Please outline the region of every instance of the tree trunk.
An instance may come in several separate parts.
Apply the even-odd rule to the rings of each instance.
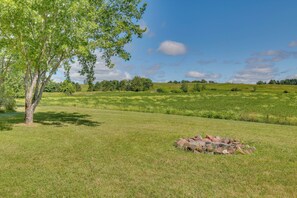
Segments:
[[[25,112],[25,124],[29,125],[33,124],[34,110],[33,106],[31,105],[30,104],[28,107],[26,103]]]

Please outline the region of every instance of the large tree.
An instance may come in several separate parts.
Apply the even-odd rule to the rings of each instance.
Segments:
[[[43,92],[46,85],[57,71],[60,68],[74,60],[79,60],[82,66],[83,71],[93,71],[93,67],[95,63],[94,58],[97,58],[95,52],[99,51],[106,63],[106,67],[113,67],[112,57],[117,56],[127,60],[130,58],[130,54],[124,50],[124,46],[131,41],[133,36],[141,37],[145,30],[141,28],[138,22],[142,17],[146,4],[141,2],[143,0],[0,0],[0,51],[5,51],[13,58],[13,62],[9,63],[11,67],[15,67],[21,69],[24,74],[25,96],[25,122],[29,124],[33,123],[33,118],[34,112],[42,97]]]

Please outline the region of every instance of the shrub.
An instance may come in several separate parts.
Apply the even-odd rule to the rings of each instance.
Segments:
[[[200,92],[201,91],[201,87],[199,83],[195,83],[193,88],[193,92]]]
[[[155,91],[158,93],[167,93],[167,90],[166,90],[162,88],[159,88]]]
[[[75,87],[72,83],[66,80],[61,84],[60,88],[60,92],[62,92],[66,94],[67,95],[73,95],[71,94],[75,93],[76,88]]]
[[[206,85],[204,83],[201,88],[202,91],[206,90]]]
[[[2,92],[1,94],[0,92],[0,110],[5,111],[14,111],[16,107],[16,102],[14,98],[10,96],[8,96]]]
[[[240,91],[242,90],[236,87],[235,88],[231,88],[231,91],[235,92]]]
[[[78,83],[76,83],[72,82],[73,86],[74,84],[75,90],[76,92],[80,92],[82,89],[80,84]]]
[[[188,87],[187,83],[183,82],[180,88],[182,92],[187,93],[188,91]]]

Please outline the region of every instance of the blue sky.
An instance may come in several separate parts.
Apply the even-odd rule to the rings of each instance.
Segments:
[[[148,6],[143,19],[139,23],[148,29],[141,40],[136,38],[125,48],[133,55],[128,63],[115,58],[116,67],[111,70],[105,68],[103,62],[98,61],[96,72],[97,81],[105,80],[131,78],[136,75],[148,77],[157,82],[173,80],[186,80],[205,79],[220,82],[254,83],[259,80],[280,79],[297,77],[297,0],[151,0],[147,0]],[[74,65],[71,73],[72,79],[81,82],[82,78],[77,74],[78,65]]]

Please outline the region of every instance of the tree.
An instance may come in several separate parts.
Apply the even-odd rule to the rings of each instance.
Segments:
[[[260,85],[266,84],[267,83],[263,81],[259,81],[255,84]]]
[[[150,89],[153,85],[152,80],[147,78],[143,78],[138,76],[135,76],[131,81],[130,91],[137,91],[135,92],[142,91],[146,91]]]
[[[143,91],[143,86],[144,88],[142,78],[138,76],[136,76],[132,79],[131,84],[131,90],[134,91],[138,92],[139,91]]]
[[[119,86],[119,90],[122,91],[128,91],[130,88],[130,81],[126,80],[122,80],[121,82],[120,80]]]
[[[146,5],[139,0],[30,0],[0,0],[0,51],[7,51],[13,61],[10,63],[10,67],[19,68],[24,74],[25,96],[25,122],[29,124],[33,123],[33,118],[34,112],[40,101],[45,87],[59,68],[69,63],[74,60],[78,60],[82,67],[82,73],[93,71],[95,52],[100,51],[107,67],[113,67],[111,57],[116,56],[128,61],[131,55],[125,51],[124,46],[131,41],[133,36],[141,37],[145,29],[142,29],[137,22],[142,18]]]
[[[75,93],[76,89],[75,85],[71,82],[67,80],[65,80],[62,84],[61,82],[60,91],[61,92],[62,92],[66,94],[67,95],[73,95],[71,94]]]

